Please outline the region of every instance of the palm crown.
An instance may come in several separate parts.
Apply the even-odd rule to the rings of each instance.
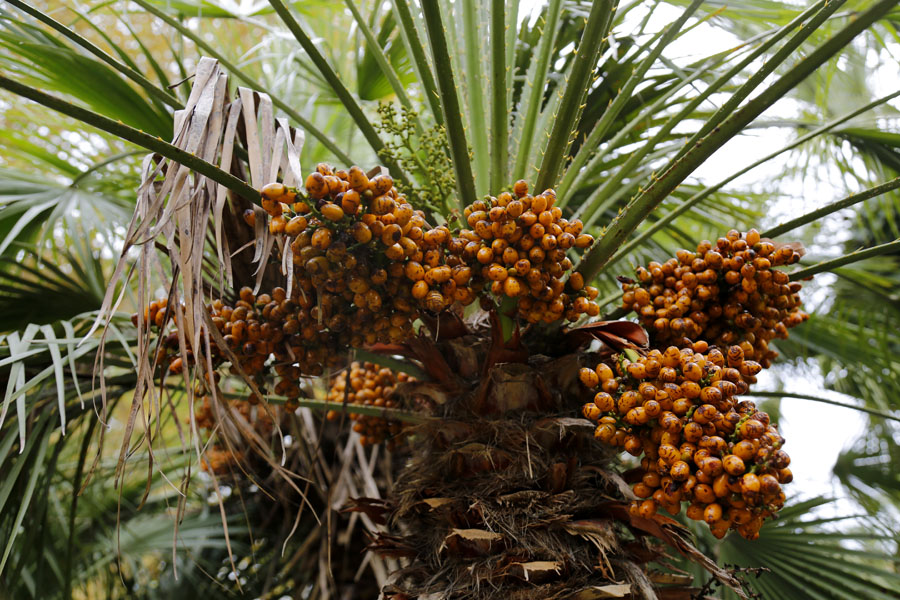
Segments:
[[[139,307],[155,289],[192,268],[199,291],[258,279],[249,258],[227,256],[245,242],[224,219],[193,220],[190,231],[126,230],[140,184],[169,178],[153,168],[167,158],[203,174],[192,190],[209,187],[251,211],[270,169],[273,136],[292,141],[300,163],[383,164],[413,204],[435,222],[461,220],[465,206],[525,178],[536,192],[552,187],[566,217],[581,219],[598,241],[573,267],[597,289],[601,313],[614,316],[622,295],[614,276],[731,229],[760,225],[763,235],[801,237],[813,250],[791,279],[834,272],[810,286],[811,321],[778,343],[787,377],[809,363],[828,374],[821,385],[845,395],[799,394],[808,399],[842,403],[864,411],[873,431],[842,454],[834,473],[867,514],[864,520],[818,517],[822,499],[796,499],[755,543],[731,536],[719,542],[698,528],[699,547],[722,562],[772,570],[750,584],[763,597],[894,597],[900,588],[892,548],[899,488],[889,469],[896,452],[897,322],[896,134],[891,133],[894,92],[877,98],[865,68],[882,60],[896,35],[896,2],[820,1],[800,10],[787,3],[753,1],[729,8],[714,2],[550,2],[522,20],[518,2],[395,2],[373,6],[347,0],[347,10],[274,1],[238,14],[233,6],[136,0],[133,4],[45,10],[14,0],[3,7],[4,164],[0,165],[0,279],[5,289],[0,368],[7,377],[0,424],[0,525],[4,530],[0,588],[13,597],[126,595],[117,579],[148,597],[226,585],[227,572],[260,595],[308,585],[323,597],[345,574],[324,577],[335,499],[376,494],[386,466],[377,451],[365,455],[349,440],[322,435],[308,411],[285,432],[306,449],[279,466],[279,450],[266,449],[273,480],[281,470],[315,474],[306,502],[327,519],[295,518],[298,484],[283,484],[276,512],[262,495],[204,503],[220,486],[180,476],[199,460],[180,433],[175,405],[184,388],[159,396],[148,414],[129,414],[132,393],[153,387],[143,364],[151,346],[117,309]],[[823,172],[839,174],[849,196],[815,203],[816,209],[775,224],[765,219],[784,183]],[[784,147],[710,182],[691,175],[743,134],[794,130]],[[713,54],[700,48],[687,60],[672,54],[671,47],[710,26],[730,32],[742,43]],[[166,564],[148,587],[146,557],[170,555],[172,522],[151,518],[174,506],[179,514],[177,567],[187,578],[176,586]],[[762,192],[737,185],[743,172],[790,158]],[[188,79],[205,64],[229,86],[211,101],[191,96],[191,90],[216,89]],[[146,253],[146,233],[174,257],[190,242],[206,252],[164,264]],[[172,140],[173,124],[198,123],[208,154],[190,147],[186,136]],[[363,579],[383,583],[396,561],[370,555]],[[228,102],[236,96],[250,109],[228,139]],[[850,219],[849,235],[836,245],[830,237],[838,214]],[[790,100],[800,116],[775,119],[770,109]],[[155,468],[138,474],[123,457],[137,453]],[[344,547],[360,548],[361,530],[347,527]],[[249,573],[244,557],[265,565],[267,578]],[[265,541],[251,546],[244,523],[260,530]],[[112,419],[128,422],[126,435],[103,426]],[[322,400],[310,399],[302,410],[322,408]],[[123,240],[132,251],[116,264]],[[216,584],[206,574],[225,564]],[[266,109],[285,120],[267,124]],[[103,337],[90,327],[100,314]],[[263,93],[233,92],[235,84]],[[156,161],[140,163],[147,149]]]

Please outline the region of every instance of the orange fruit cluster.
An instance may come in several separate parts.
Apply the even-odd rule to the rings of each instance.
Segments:
[[[368,362],[352,362],[347,371],[334,376],[327,397],[328,402],[384,408],[400,408],[399,402],[394,396],[395,386],[399,383],[415,380],[404,373],[395,373],[391,370]],[[381,417],[349,412],[349,418],[354,421],[353,430],[360,434],[360,444],[365,445],[373,445],[386,441],[389,448],[395,447],[403,432],[403,422],[396,420],[389,420]],[[340,419],[340,413],[331,409],[325,416],[330,420]]]
[[[613,366],[603,363],[580,371],[580,380],[586,387],[597,390],[593,400],[581,408],[585,417],[597,423],[595,438],[641,458],[640,481],[633,488],[638,499],[632,503],[632,511],[644,517],[652,516],[661,506],[673,515],[679,513],[682,503],[688,503],[687,516],[708,523],[713,534],[721,538],[732,528],[745,538],[755,539],[764,519],[775,514],[786,500],[780,484],[791,482],[790,458],[781,448],[785,441],[766,415],[751,402],[738,400],[737,395],[747,391],[749,381],[763,368],[758,362],[746,359],[740,346],[732,346],[724,353],[700,341],[687,348],[669,347],[664,351],[654,349],[632,361],[620,354]]]
[[[370,177],[357,166],[341,171],[321,162],[305,181],[306,195],[277,182],[261,189],[261,203],[268,216],[266,225],[293,268],[289,284],[258,295],[245,286],[232,304],[216,299],[207,310],[237,360],[231,371],[242,370],[262,383],[270,355],[279,378],[274,393],[292,398],[299,396],[298,378],[343,366],[348,349],[382,343],[397,343],[413,335],[413,327],[423,310],[436,315],[456,302],[466,306],[480,297],[515,298],[519,317],[532,323],[599,315],[596,287],[586,286],[581,273],[573,273],[568,250],[588,248],[593,242],[580,221],[563,218],[552,189],[532,197],[524,180],[514,184],[514,191],[472,203],[464,212],[471,229],[461,229],[456,237],[446,225],[429,226],[422,211],[413,209],[386,174]],[[183,357],[177,355],[177,343],[168,345],[162,357],[172,374],[193,363],[193,348]],[[154,302],[145,309],[145,318],[154,326],[164,326],[167,314],[164,302]],[[212,348],[215,366],[227,360],[225,349]],[[246,217],[255,222],[252,210]]]
[[[276,394],[296,399],[300,393],[298,383],[302,375],[320,375],[327,368],[336,368],[341,364],[340,339],[322,326],[316,319],[316,309],[310,297],[305,297],[295,288],[290,298],[282,287],[275,287],[270,294],[255,295],[248,286],[240,290],[240,298],[233,307],[217,299],[210,307],[213,322],[238,360],[241,368],[250,376],[259,376],[267,372],[267,359],[274,355],[274,368],[278,376],[274,390]],[[232,364],[232,373],[238,373],[237,369]],[[215,348],[214,355],[222,349]],[[217,356],[222,361],[225,356]],[[259,384],[264,380],[258,377]]]
[[[243,458],[243,452],[233,452],[218,444],[213,444],[204,451],[200,465],[203,471],[215,473],[217,475],[222,475],[228,473],[234,465]]]
[[[739,344],[747,356],[768,368],[777,353],[768,346],[773,338],[786,338],[788,329],[808,320],[808,315],[800,310],[799,283],[789,281],[788,274],[775,268],[797,262],[802,255],[790,245],[779,246],[768,240],[762,240],[755,228],[743,234],[733,229],[714,243],[702,241],[695,252],[679,250],[676,257],[662,263],[652,262],[636,271],[637,281],[623,284],[623,307],[636,312],[656,345],[671,344],[689,348],[691,343],[700,339],[722,347]]]
[[[358,166],[338,171],[322,162],[306,179],[307,198],[277,182],[262,188],[263,206],[271,216],[268,226],[271,233],[283,236],[291,251],[296,281],[302,295],[311,298],[315,308],[309,317],[329,331],[346,335],[342,345],[357,347],[382,342],[399,342],[410,335],[419,308],[438,313],[456,300],[468,305],[475,299],[475,292],[459,277],[453,279],[444,248],[452,236],[446,226],[433,227],[426,223],[424,212],[414,209],[394,186],[390,175],[378,175],[370,179]]]
[[[599,290],[585,284],[581,273],[571,273],[567,283],[565,277],[574,265],[567,254],[570,249],[584,250],[594,244],[593,236],[583,232],[583,224],[579,219],[568,220],[563,218],[561,208],[554,206],[557,196],[551,188],[535,196],[529,195],[527,182],[519,180],[514,186],[514,194],[504,193],[475,202],[463,211],[469,229],[462,229],[449,245],[449,252],[459,263],[453,265],[454,272],[472,273],[477,289],[487,288],[498,299],[517,298],[517,315],[530,323],[542,321],[549,323],[564,318],[574,321],[581,315],[598,316],[600,307],[594,302]]]

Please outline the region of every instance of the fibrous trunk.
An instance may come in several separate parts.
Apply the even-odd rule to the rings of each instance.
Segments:
[[[409,557],[409,565],[396,573],[384,591],[385,598],[616,598],[690,597],[685,587],[664,590],[654,585],[655,574],[645,564],[664,555],[659,540],[643,535],[648,530],[676,526],[664,517],[635,526],[625,507],[633,495],[615,470],[613,451],[593,439],[594,425],[576,417],[584,391],[578,380],[580,357],[574,354],[554,359],[537,355],[515,362],[489,364],[487,343],[473,334],[440,344],[419,340],[413,346],[424,364],[438,375],[438,382],[406,384],[396,390],[409,396],[424,394],[441,404],[440,418],[419,426],[412,436],[414,453],[395,485],[389,523],[393,534],[380,536],[373,545],[378,551]]]

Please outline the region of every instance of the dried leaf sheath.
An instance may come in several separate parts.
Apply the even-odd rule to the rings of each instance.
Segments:
[[[240,214],[252,205],[218,184],[170,160],[152,154],[145,159],[134,218],[127,229],[123,251],[117,263],[113,281],[126,281],[138,274],[138,301],[146,305],[160,285],[169,290],[167,319],[178,319],[178,350],[185,356],[189,348],[205,348],[211,341],[202,339],[206,314],[204,299],[216,279],[220,289],[249,284],[260,285],[264,278],[277,276],[267,261],[274,243],[267,230],[249,231]],[[226,74],[215,60],[204,58],[199,62],[189,98],[183,110],[176,112],[173,145],[243,177],[244,164],[236,159],[235,143],[243,143],[253,186],[282,173],[288,182],[296,182],[300,173],[299,155],[304,133],[292,130],[284,119],[275,120],[269,97],[241,88],[232,103],[227,98]],[[120,478],[139,417],[144,425],[143,439],[151,441],[151,424],[159,424],[161,405],[153,385],[154,364],[148,325],[139,313],[139,361],[135,399],[128,419],[117,472]],[[110,286],[92,331],[107,322],[123,298],[125,286],[117,297]],[[219,270],[212,274],[204,263],[208,230],[212,230]],[[172,266],[161,265],[154,245],[165,247]],[[193,393],[188,369],[183,376],[189,405],[193,406]],[[243,243],[254,239],[259,246],[254,253],[239,250]],[[136,264],[131,249],[139,247]],[[97,365],[102,369],[102,343]]]

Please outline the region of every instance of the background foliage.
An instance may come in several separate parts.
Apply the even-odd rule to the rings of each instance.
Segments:
[[[430,55],[428,12],[366,1],[293,3],[134,0],[130,2],[8,2],[0,6],[1,75],[166,140],[171,137],[174,113],[187,99],[190,75],[200,56],[217,57],[238,84],[266,91],[291,122],[307,132],[301,163],[397,163],[422,199],[443,215],[468,194],[482,194],[519,178],[554,182],[569,159],[575,161],[556,186],[565,205],[598,233],[666,167],[704,123],[736,114],[740,93],[751,103],[860,15],[872,1],[797,3],[770,0],[621,2],[608,37],[597,43],[597,64],[580,67],[573,52],[599,3],[553,0],[545,7],[506,2],[503,44],[491,44],[489,6],[442,0],[448,55]],[[0,97],[0,324],[0,497],[0,597],[169,598],[211,594],[265,598],[324,589],[321,548],[333,529],[304,520],[292,537],[296,499],[287,499],[273,515],[263,493],[214,501],[215,483],[197,475],[183,488],[181,474],[198,468],[198,457],[181,452],[176,431],[185,411],[171,413],[149,471],[138,446],[120,488],[112,482],[134,379],[135,330],[124,316],[136,308],[130,295],[109,328],[105,355],[107,411],[101,411],[93,369],[98,336],[81,342],[100,306],[133,209],[143,148],[4,91]],[[800,488],[793,506],[752,545],[738,539],[706,540],[707,549],[725,562],[772,569],[757,585],[764,598],[896,598],[900,485],[897,470],[900,381],[900,252],[891,246],[873,258],[836,267],[803,290],[813,318],[778,347],[788,361],[770,382],[772,392],[802,377],[804,394],[866,409],[864,432],[856,439],[817,435],[819,404],[808,403],[808,441],[844,448],[833,468],[838,503],[825,504]],[[756,117],[648,214],[597,280],[612,312],[617,301],[615,275],[734,228],[767,228],[898,176],[900,161],[897,102],[898,8],[894,8]],[[808,265],[900,239],[900,195],[891,190],[790,231],[809,247]],[[368,465],[354,482],[343,482],[337,495],[368,485],[380,455],[358,457],[346,447],[328,449],[320,484],[335,484],[343,462]],[[802,40],[785,27],[803,11],[823,21]],[[319,490],[314,509],[324,522],[335,519],[336,498]],[[283,10],[299,21],[311,44],[300,45],[284,20]],[[459,91],[460,114],[446,113],[446,84]],[[565,95],[580,73],[585,99]],[[296,423],[295,439],[312,439],[308,423]],[[508,120],[488,121],[495,105],[506,107]],[[457,158],[452,167],[439,152],[445,142]],[[458,152],[471,152],[471,174],[464,171]],[[506,127],[513,141],[506,149],[495,133]],[[744,84],[771,67],[755,90]],[[796,48],[779,56],[779,49],[796,39]],[[389,142],[380,157],[372,141]],[[400,124],[402,107],[416,112]],[[400,125],[383,122],[392,113]]]

